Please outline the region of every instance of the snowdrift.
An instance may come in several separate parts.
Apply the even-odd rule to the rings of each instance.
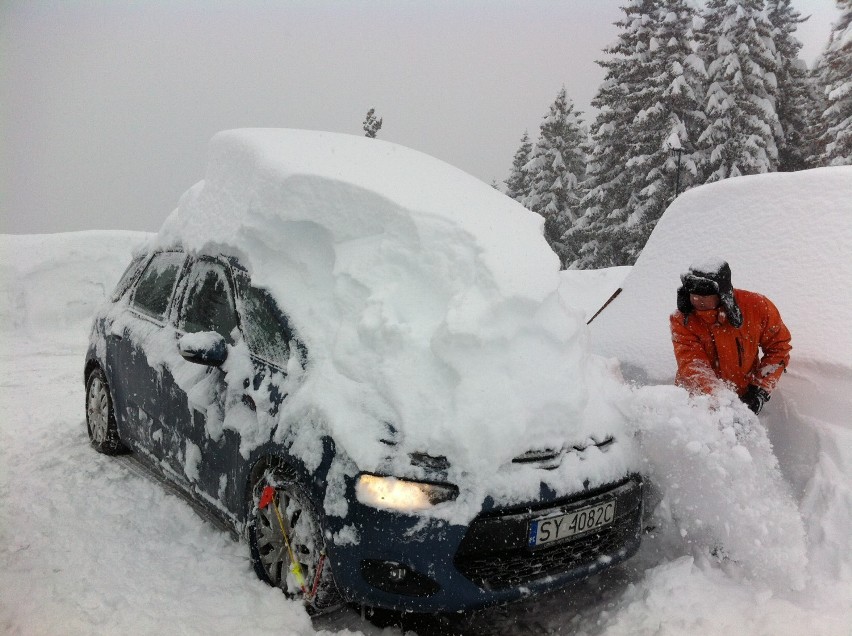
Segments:
[[[152,236],[148,233],[120,231],[87,231],[71,233],[38,235],[0,235],[0,329],[20,336],[51,340],[72,340],[77,343],[88,334],[95,311],[111,291],[130,261],[132,252]]]
[[[591,324],[594,350],[640,369],[649,380],[671,382],[675,369],[667,318],[675,309],[675,291],[680,284],[679,276],[692,262],[721,257],[731,264],[734,287],[757,291],[774,300],[793,335],[793,359],[789,373],[794,374],[797,366],[838,365],[843,372],[852,373],[852,306],[846,293],[852,281],[852,167],[833,167],[793,173],[777,173],[737,178],[696,188],[680,196],[663,215],[633,269],[624,281],[622,294]],[[781,391],[789,388],[788,376],[780,384]]]
[[[560,294],[568,305],[583,310],[587,323],[602,308],[616,290],[622,287],[623,282],[632,269],[629,265],[595,270],[561,270],[560,275]]]
[[[760,439],[765,427],[786,480],[790,483],[806,526],[811,571],[829,572],[847,582],[852,578],[852,431],[848,414],[852,411],[852,310],[848,289],[852,284],[852,167],[835,167],[788,174],[771,174],[731,179],[691,190],[678,198],[663,215],[631,273],[624,280],[622,293],[591,324],[593,351],[619,358],[625,378],[643,386],[632,403],[633,415],[646,438],[645,453],[659,482],[670,489],[705,491],[709,498],[687,512],[681,504],[681,531],[707,536],[711,525],[717,539],[737,547],[742,561],[753,560],[753,573],[777,560],[786,535],[792,548],[788,568],[802,562],[803,542],[794,530],[797,512],[789,498],[777,492],[768,511],[758,485],[745,483],[778,470]],[[734,286],[761,292],[775,302],[794,337],[790,366],[760,418],[763,425],[747,445],[725,436],[736,432],[724,424],[725,418],[748,418],[734,399],[727,405],[697,403],[679,389],[648,386],[673,383],[675,367],[667,319],[674,310],[679,276],[692,262],[719,257],[731,263]],[[755,461],[732,465],[729,458],[746,448]],[[743,514],[724,518],[724,499]],[[712,424],[706,417],[706,408],[717,409]],[[715,429],[706,440],[708,425]]]

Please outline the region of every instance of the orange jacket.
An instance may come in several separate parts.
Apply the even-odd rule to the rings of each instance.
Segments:
[[[732,291],[743,316],[742,326],[737,328],[730,324],[722,308],[708,312],[692,312],[686,317],[679,311],[671,315],[670,322],[674,352],[678,367],[675,382],[693,392],[711,393],[719,384],[719,380],[726,382],[741,396],[750,383],[772,392],[789,361],[791,335],[774,304],[767,298],[757,293],[736,289]]]

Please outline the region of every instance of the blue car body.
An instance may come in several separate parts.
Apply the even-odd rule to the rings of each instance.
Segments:
[[[326,515],[322,504],[328,493],[328,472],[339,451],[332,437],[322,438],[322,461],[309,468],[290,449],[291,440],[274,441],[274,430],[248,454],[240,451],[240,436],[229,428],[212,437],[203,410],[196,408],[174,377],[171,365],[152,363],[151,343],[168,331],[176,341],[183,334],[177,318],[187,293],[187,276],[200,263],[226,272],[235,296],[243,294],[249,278],[234,259],[219,256],[191,257],[178,250],[136,258],[94,324],[86,359],[85,378],[99,367],[108,381],[119,439],[142,462],[240,535],[245,533],[251,509],[250,491],[253,468],[270,457],[289,465],[310,500],[324,535],[328,561],[341,599],[366,605],[427,612],[471,609],[553,590],[628,558],[639,547],[642,510],[642,481],[637,475],[627,475],[619,482],[575,493],[555,493],[543,484],[539,499],[504,509],[487,498],[480,514],[467,526],[379,508],[359,502],[353,477],[345,477],[346,515]],[[541,547],[530,546],[530,523],[604,501],[615,501],[616,518],[605,527]],[[128,299],[141,295],[139,280],[154,256],[178,268],[162,317],[152,317]],[[253,352],[254,378],[245,382],[239,408],[255,408],[261,402],[272,414],[287,397],[263,380],[281,370]],[[217,408],[226,409],[222,372],[214,366],[198,366],[203,378],[213,389]],[[439,463],[425,466],[423,476],[440,483],[444,473]],[[358,528],[358,540],[344,540],[346,528]],[[237,315],[237,329],[246,330],[247,315]],[[291,353],[307,359],[311,354],[303,349]],[[197,460],[187,469],[190,454]],[[290,329],[284,318],[281,329]]]

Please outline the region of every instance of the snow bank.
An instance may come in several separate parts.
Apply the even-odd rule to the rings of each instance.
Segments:
[[[588,359],[583,315],[559,295],[558,261],[542,237],[542,219],[480,181],[432,157],[383,141],[337,134],[286,130],[243,130],[221,133],[212,140],[206,178],[186,193],[177,209],[166,221],[155,243],[165,247],[179,242],[190,249],[222,251],[239,257],[257,285],[266,287],[286,311],[309,352],[310,368],[301,387],[290,395],[280,416],[287,422],[321,421],[363,470],[377,470],[388,451],[379,441],[393,430],[401,451],[424,451],[449,458],[458,479],[464,472],[479,476],[478,488],[503,489],[507,497],[537,496],[540,477],[513,473],[496,485],[497,470],[531,448],[561,448],[620,433],[624,418],[600,397],[614,381],[609,367]],[[606,454],[591,452],[583,463],[569,461],[548,476],[560,489],[580,487],[584,479],[600,484],[624,473],[629,459],[625,441]],[[481,489],[471,499],[481,501]]]
[[[130,262],[132,252],[152,236],[145,233],[121,231],[87,231],[71,233],[39,235],[0,235],[0,329],[26,337],[82,339],[88,333],[95,310],[111,292],[121,274]]]
[[[845,373],[852,373],[852,305],[846,292],[852,284],[852,258],[848,257],[852,238],[852,167],[835,167],[792,173],[777,173],[731,179],[689,190],[674,202],[659,221],[639,259],[623,283],[623,293],[592,323],[593,349],[607,356],[617,356],[622,362],[640,369],[651,380],[672,381],[675,365],[670,339],[668,317],[675,309],[675,291],[680,284],[679,275],[695,261],[721,257],[730,263],[734,287],[760,292],[773,300],[794,337],[790,374],[801,364],[840,366]],[[786,377],[779,386],[783,391],[787,384]]]
[[[605,268],[597,270],[564,270],[560,272],[560,285],[559,292],[565,303],[573,307],[583,310],[587,321],[591,319],[622,285],[624,280],[633,268],[630,266]]]
[[[804,520],[809,546],[810,573],[827,573],[847,582],[852,581],[852,431],[848,414],[852,411],[852,307],[848,290],[852,285],[852,167],[835,167],[788,174],[772,174],[731,179],[689,191],[676,200],[661,219],[632,271],[623,282],[623,292],[591,325],[593,350],[620,359],[624,375],[638,384],[672,383],[675,369],[667,317],[673,312],[680,273],[697,261],[721,258],[731,263],[734,286],[764,293],[776,303],[794,338],[790,366],[760,418]],[[650,471],[665,491],[664,503],[673,506],[678,528],[692,536],[715,537],[757,576],[768,568],[784,571],[780,558],[788,558],[787,569],[803,568],[799,552],[803,545],[789,494],[775,488],[758,495],[754,460],[736,467],[736,457],[744,453],[719,435],[730,419],[751,427],[756,421],[729,395],[728,405],[688,399],[681,389],[647,386],[636,391],[631,406],[639,428],[645,430],[644,452]],[[772,481],[784,485],[759,439],[758,449],[745,447],[758,463],[767,489]],[[776,530],[787,527],[790,549],[781,548]],[[679,498],[677,491],[685,488],[691,496]],[[725,519],[722,511],[727,504],[732,512]],[[746,550],[748,540],[760,541]]]
[[[662,532],[675,532],[694,553],[734,562],[757,582],[780,590],[804,588],[807,562],[805,533],[798,508],[781,473],[765,429],[732,392],[724,396],[690,398],[686,392],[676,387],[655,387],[637,391],[631,403],[632,418],[640,435],[646,463],[643,472],[664,496],[656,515]]]

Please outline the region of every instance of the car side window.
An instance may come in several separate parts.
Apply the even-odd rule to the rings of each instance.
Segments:
[[[162,319],[166,311],[179,273],[185,259],[185,255],[178,252],[162,252],[155,255],[143,272],[134,292],[131,305],[154,318]]]
[[[228,342],[233,343],[231,333],[238,325],[231,284],[224,267],[216,263],[203,260],[195,263],[189,276],[178,326],[187,332],[213,331],[223,336]]]
[[[286,370],[290,354],[290,340],[292,336],[285,317],[272,298],[265,290],[248,285],[244,287],[243,298],[243,312],[246,318],[244,329],[246,340],[251,352],[257,356],[281,368]]]

